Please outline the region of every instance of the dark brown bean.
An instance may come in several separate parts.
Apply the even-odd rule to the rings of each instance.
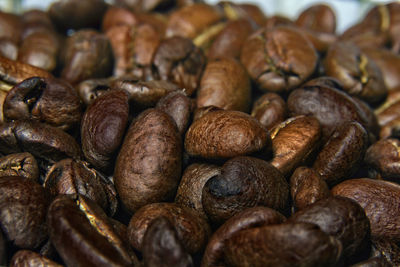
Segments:
[[[110,90],[112,79],[91,79],[83,81],[76,86],[76,89],[80,97],[80,98],[86,106],[89,106],[95,99],[109,90]]]
[[[114,177],[115,185],[120,198],[125,206],[131,211],[135,211],[147,204],[162,201],[170,200],[174,195],[178,186],[181,175],[182,155],[182,142],[176,124],[170,116],[161,110],[155,109],[148,109],[137,117],[132,123],[126,135],[117,159],[115,168]]]
[[[266,93],[256,100],[253,104],[251,115],[252,116],[259,120],[262,125],[269,130],[278,124],[286,119],[287,115],[287,109],[285,101],[278,94],[274,93]]]
[[[262,153],[268,151],[270,144],[270,138],[269,134],[257,120],[245,113],[237,111],[223,111],[208,112],[200,118],[194,121],[186,133],[185,142],[185,150],[191,156],[201,157],[211,159],[218,159],[229,158],[242,155],[246,155],[258,152]]]
[[[0,158],[0,176],[20,176],[26,179],[31,180],[37,182],[39,177],[39,170],[37,162],[33,155],[27,152],[23,153],[17,153],[8,155]]]
[[[82,150],[85,157],[94,167],[108,173],[112,170],[119,148],[123,140],[124,133],[128,123],[129,108],[128,97],[127,93],[121,90],[113,90],[98,97],[87,109],[83,116],[81,124],[81,134]]]
[[[27,250],[21,250],[14,254],[12,258],[9,266],[12,267],[36,267],[34,266],[41,267],[61,267],[63,266],[35,252]]]
[[[283,175],[274,167],[265,161],[256,158],[248,157],[236,157],[227,161],[222,167],[220,175],[217,175],[208,180],[203,188],[202,199],[203,208],[211,221],[217,224],[221,224],[237,213],[247,208],[260,205],[283,211],[287,208],[288,203],[289,187]]]
[[[383,262],[384,262],[389,266],[398,266],[400,263],[400,248],[399,244],[389,239],[373,239],[372,241],[373,245],[372,250],[374,254],[381,258]]]

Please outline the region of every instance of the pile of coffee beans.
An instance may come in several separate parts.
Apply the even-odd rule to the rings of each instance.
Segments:
[[[374,6],[360,22],[340,34],[336,33],[336,15],[332,8],[324,4],[316,4],[304,10],[293,20],[280,16],[267,16],[255,4],[239,4],[226,1],[211,5],[199,0],[116,0],[112,5],[100,0],[65,0],[54,2],[46,11],[30,10],[20,15],[0,12],[0,266],[202,266],[364,266],[400,266],[400,2]]]

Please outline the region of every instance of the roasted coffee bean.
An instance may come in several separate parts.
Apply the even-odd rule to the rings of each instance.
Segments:
[[[46,222],[46,215],[50,202],[50,196],[46,190],[37,183],[17,176],[5,176],[0,178],[0,221],[1,227],[8,241],[13,242],[17,247],[29,249],[37,249],[45,241],[48,236],[48,230]]]
[[[74,138],[62,130],[43,123],[28,121],[12,121],[12,122],[0,124],[0,153],[7,154],[23,152],[29,152],[37,159],[43,160],[49,163],[54,163],[62,159],[69,158],[74,158],[79,159],[81,155],[81,150]]]
[[[77,196],[76,200],[64,195],[60,195],[50,205],[47,218],[47,223],[51,240],[64,262],[68,266],[136,266],[138,263],[136,257],[113,230],[112,226],[109,223],[107,217],[97,205],[89,200],[82,196]]]
[[[248,36],[255,30],[255,26],[251,22],[249,19],[236,19],[228,22],[224,28],[218,34],[213,41],[208,51],[207,56],[209,59],[228,58],[234,58],[239,59],[241,50]]]
[[[352,256],[362,252],[362,250],[368,248],[368,244],[370,229],[370,223],[362,207],[355,201],[344,197],[343,197],[338,196],[334,197],[331,197],[320,200],[300,211],[296,212],[290,219],[290,221],[297,222],[304,222],[313,223],[317,225],[326,233],[338,239],[343,244],[343,255],[349,259]]]
[[[173,118],[176,124],[181,135],[183,136],[187,129],[188,128],[192,113],[194,109],[195,104],[193,100],[188,97],[183,91],[177,90],[169,93],[159,100],[156,106],[156,108],[160,109],[165,112]]]
[[[253,104],[251,115],[257,119],[264,127],[270,130],[276,125],[282,122],[286,119],[287,115],[287,109],[285,101],[278,94],[274,93],[266,93],[256,100]]]
[[[118,150],[123,140],[124,133],[128,123],[129,109],[128,96],[126,92],[121,90],[112,90],[98,97],[87,109],[83,116],[81,126],[81,134],[82,150],[85,157],[94,167],[108,173],[113,169],[115,158],[117,156]]]
[[[350,198],[356,201],[364,209],[366,214],[370,221],[371,231],[371,237],[379,239],[384,238],[400,241],[400,228],[399,224],[400,210],[400,185],[385,181],[369,179],[367,178],[361,178],[359,179],[353,179],[345,181],[335,186],[331,191],[334,196],[342,196]]]
[[[229,266],[338,266],[342,251],[342,244],[338,239],[323,232],[317,225],[308,223],[282,223],[284,224],[270,225],[243,230],[236,233],[226,241],[225,258]]]
[[[288,176],[302,163],[306,162],[313,154],[319,146],[321,135],[321,128],[317,119],[313,117],[299,116],[289,119],[277,125],[271,130],[272,148],[273,157],[271,164],[279,170],[283,175]]]
[[[208,180],[217,175],[220,175],[221,171],[220,167],[215,165],[207,164],[194,163],[186,168],[184,172],[176,194],[175,201],[178,204],[192,209],[198,212],[202,216],[207,219],[208,218],[203,208],[202,201],[202,191],[204,186]]]
[[[193,121],[195,121],[199,119],[208,113],[217,111],[221,111],[223,109],[213,106],[206,106],[208,107],[196,108],[194,111],[193,117]]]
[[[109,90],[112,82],[112,79],[90,79],[82,82],[77,85],[76,89],[80,97],[80,98],[86,106],[89,106],[95,99]]]
[[[94,169],[89,168],[87,163],[70,159],[64,159],[54,164],[47,173],[44,182],[44,187],[48,189],[54,196],[61,194],[70,195],[74,196],[78,194],[84,196],[98,204],[105,212],[111,216],[116,212],[118,202],[114,185],[98,172]]]
[[[0,38],[0,56],[4,57],[11,60],[16,60],[18,56],[18,47],[17,43],[12,41],[11,39],[5,38]]]
[[[113,80],[111,83],[111,87],[114,89],[120,89],[124,90],[128,93],[129,97],[129,101],[131,102],[134,109],[140,110],[155,106],[159,100],[170,92],[180,89],[177,85],[168,81],[161,80],[145,81],[139,81],[136,79],[132,79],[132,77],[123,77]],[[186,92],[185,88],[182,90]]]
[[[115,185],[120,198],[124,205],[132,212],[147,204],[157,202],[169,200],[173,198],[179,183],[181,175],[182,161],[182,142],[176,124],[170,116],[161,110],[155,109],[148,109],[139,115],[132,123],[126,135],[117,159],[114,174]]]
[[[193,42],[189,39],[181,37],[173,37],[162,40],[153,58],[153,67],[155,68],[157,75],[162,80],[170,81],[176,84],[181,88],[184,88],[188,96],[191,96],[195,91],[199,85],[202,73],[206,62],[206,58],[203,52],[193,44]]]
[[[59,28],[64,31],[70,29],[78,30],[84,28],[96,27],[100,25],[101,19],[107,8],[106,3],[102,0],[88,0],[86,1],[74,0],[55,1],[49,8],[48,12],[54,24]]]
[[[400,140],[393,138],[388,138],[380,140],[369,147],[365,155],[364,161],[370,169],[370,176],[374,178],[389,180],[400,184]]]
[[[129,26],[133,26],[137,24],[138,20],[138,16],[126,8],[118,6],[109,6],[106,12],[103,17],[102,22],[102,30],[103,32],[107,32],[112,28],[116,26],[120,26],[124,25]]]
[[[304,10],[300,14],[295,22],[299,27],[303,27],[309,29],[313,31],[327,33],[335,33],[336,29],[336,17],[335,13],[331,7],[327,5],[323,4],[315,4]]]
[[[164,217],[161,217],[154,219],[148,227],[143,238],[143,252],[144,266],[149,267],[154,266],[167,267],[171,266],[184,267],[194,266],[191,256],[186,252],[179,239],[176,231],[171,223]]]
[[[379,255],[376,257],[380,257],[388,266],[398,266],[400,263],[400,247],[397,243],[392,240],[386,239],[373,239],[372,241],[373,245],[372,249],[374,254]]]
[[[20,16],[13,14],[4,12],[0,12],[0,38],[7,38],[11,40],[16,43],[19,43],[23,25]]]
[[[218,4],[222,9],[226,17],[230,20],[235,20],[244,18],[256,23],[258,27],[259,26],[263,26],[267,18],[263,11],[260,8],[260,7],[254,4],[250,3],[236,3],[228,1],[220,1]]]
[[[7,121],[29,119],[35,121],[43,122],[61,129],[66,130],[78,125],[82,117],[81,103],[78,95],[73,87],[66,82],[60,79],[48,78],[32,77],[14,86],[8,93],[3,106],[3,110],[4,116]]]
[[[381,71],[376,63],[365,54],[354,44],[347,42],[337,42],[330,47],[324,60],[324,67],[327,75],[338,79],[343,84],[343,88],[348,94],[359,97],[369,103],[373,104],[381,102],[387,96],[387,89],[385,85]]]
[[[221,111],[209,112],[193,122],[186,133],[185,142],[185,150],[190,156],[207,158],[208,159],[218,159],[231,158],[237,156],[250,154],[259,152],[260,154],[267,152],[270,147],[270,138],[269,134],[257,120],[245,113],[237,111],[227,111],[223,110]]]
[[[95,78],[107,77],[112,72],[113,62],[113,58],[112,49],[108,38],[104,35],[90,29],[86,29],[75,32],[74,34],[67,38],[62,57],[62,62],[64,66],[61,73],[61,77],[72,84],[76,84],[84,80]]]
[[[211,266],[225,266],[224,257],[225,241],[238,232],[245,229],[249,229],[266,225],[277,224],[284,222],[286,218],[278,212],[270,208],[258,206],[258,207],[248,208],[232,217],[216,230],[210,239],[205,250],[201,265],[202,267]]]
[[[251,35],[244,44],[240,57],[241,61],[246,68],[250,76],[260,89],[264,91],[284,92],[292,90],[308,79],[317,67],[318,56],[314,47],[302,34],[293,28],[281,26],[272,29],[264,28]]]
[[[174,5],[176,1],[170,0],[117,0],[117,3],[127,7],[128,8],[136,12],[149,12],[154,10],[161,11],[170,7],[174,6]]]
[[[301,210],[314,203],[322,199],[329,197],[330,193],[328,186],[324,180],[320,176],[316,171],[311,168],[304,167],[300,167],[295,170],[290,179],[290,190],[294,208],[297,210]]]
[[[208,62],[203,73],[196,99],[198,108],[206,106],[215,106],[227,110],[236,110],[244,112],[248,112],[250,107],[251,91],[250,79],[244,67],[234,59],[225,58]]]
[[[229,160],[222,166],[220,175],[217,175],[208,180],[203,188],[202,199],[203,208],[211,221],[217,224],[221,224],[234,215],[247,208],[260,205],[283,211],[287,208],[288,203],[289,187],[283,175],[273,166],[267,162],[260,159],[249,157],[236,157]]]
[[[358,169],[363,159],[368,143],[368,135],[364,128],[357,122],[347,122],[340,126],[335,130],[319,153],[313,165],[313,169],[331,186],[351,177]]]
[[[12,267],[23,267],[21,266],[30,267],[40,266],[53,267],[61,267],[63,266],[43,256],[38,253],[32,251],[26,250],[21,250],[14,254],[12,258],[9,266]]]
[[[384,126],[388,124],[393,120],[397,119],[399,117],[400,107],[400,91],[396,90],[397,91],[392,91],[388,96],[385,102],[374,111],[376,115],[378,122],[380,126]]]
[[[7,255],[6,240],[2,231],[0,231],[0,264],[2,265],[6,265],[7,259]]]
[[[194,254],[201,251],[205,246],[207,242],[210,230],[206,221],[195,212],[188,208],[180,206],[174,203],[152,203],[141,208],[131,218],[128,228],[128,236],[131,246],[139,251],[143,251],[143,239],[147,230],[153,221],[160,217],[165,217],[173,226],[177,232],[178,237],[187,252],[191,254]]]
[[[0,158],[0,176],[19,176],[32,181],[38,181],[39,175],[39,170],[37,162],[33,155],[27,152],[23,153],[17,153],[4,156]]]
[[[293,91],[289,96],[287,103],[290,116],[303,115],[312,115],[318,119],[322,127],[323,140],[326,141],[337,127],[348,121],[356,121],[366,128],[366,130],[375,133],[376,129],[369,126],[371,123],[365,113],[357,103],[348,95],[338,90],[331,87],[321,86],[307,86]]]

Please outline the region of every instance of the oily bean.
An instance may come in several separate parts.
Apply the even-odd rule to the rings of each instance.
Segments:
[[[112,48],[108,39],[105,35],[90,29],[86,29],[75,32],[74,34],[67,38],[62,56],[63,68],[60,76],[72,84],[76,84],[86,79],[106,77],[112,72],[113,60]]]
[[[49,7],[48,12],[51,19],[54,24],[60,29],[64,31],[70,29],[78,30],[84,28],[88,28],[92,27],[96,28],[100,23],[101,19],[107,8],[106,3],[102,0],[89,0],[85,1],[75,0],[68,0],[64,1],[56,1]]]
[[[298,116],[289,119],[275,126],[271,131],[272,147],[273,157],[271,164],[279,170],[283,175],[287,176],[291,174],[293,170],[301,164],[307,161],[310,156],[313,156],[313,152],[315,152],[318,147],[321,136],[321,128],[317,119],[313,117]]]
[[[262,153],[268,151],[270,144],[270,138],[269,134],[257,120],[245,113],[237,111],[227,111],[224,110],[220,111],[209,112],[193,122],[186,133],[185,142],[185,150],[190,156],[207,158],[208,159],[224,159],[242,155],[246,155],[259,152]]]
[[[27,152],[23,153],[17,153],[4,156],[0,158],[0,176],[19,176],[32,181],[38,181],[39,177],[39,170],[37,162],[33,155]]]
[[[368,135],[364,128],[357,122],[347,122],[340,126],[335,130],[319,153],[313,165],[313,169],[331,186],[351,177],[358,169],[363,159],[368,143]]]
[[[177,193],[175,199],[175,203],[192,209],[198,212],[204,218],[208,219],[206,214],[203,208],[202,201],[202,191],[204,186],[208,180],[217,175],[221,174],[221,169],[219,166],[208,164],[195,163],[188,166],[183,173],[181,181],[178,187]]]
[[[290,27],[279,26],[272,29],[263,28],[257,31],[248,38],[243,47],[240,58],[242,63],[246,68],[250,76],[260,89],[264,91],[282,92],[289,91],[295,88],[305,81],[314,71],[317,65],[318,56],[314,47],[301,33]]]
[[[196,90],[199,85],[204,66],[206,65],[206,58],[202,50],[195,46],[191,40],[183,37],[172,37],[162,40],[158,47],[153,59],[153,65],[159,78],[162,80],[170,81],[176,84],[181,88],[184,88],[188,96],[191,96]]]
[[[309,223],[282,223],[284,224],[270,225],[243,230],[235,234],[226,241],[225,258],[230,266],[337,266],[341,256],[342,246],[339,240],[323,232],[317,225]]]
[[[251,96],[251,86],[249,77],[244,67],[234,59],[225,58],[217,60],[209,61],[202,76],[199,90],[198,90],[196,99],[198,108],[206,106],[215,106],[227,110],[236,110],[244,112],[248,112],[250,106]]]
[[[383,78],[382,73],[377,64],[365,54],[354,44],[347,42],[338,42],[330,46],[324,61],[324,67],[327,75],[336,78],[342,82],[344,91],[351,95],[356,96],[369,103],[373,104],[378,103],[385,99],[387,91]]]
[[[95,99],[109,90],[111,85],[112,80],[110,79],[91,79],[83,81],[76,86],[76,89],[83,103],[87,106],[89,106]]]
[[[375,178],[393,181],[393,182],[400,183],[400,153],[399,155],[400,147],[400,140],[393,138],[388,138],[386,139],[382,139],[370,146],[366,152],[364,160],[367,165],[370,169],[370,175]]]
[[[316,4],[302,11],[298,17],[295,23],[300,27],[302,27],[318,32],[331,33],[335,33],[336,29],[336,16],[334,12],[330,6],[323,4]]]
[[[165,35],[167,38],[177,36],[193,39],[197,36],[202,32],[212,25],[218,22],[222,19],[222,14],[220,14],[216,8],[210,5],[203,3],[195,3],[195,4],[183,7],[173,12],[170,16],[168,21]]]
[[[286,219],[282,214],[270,208],[259,206],[257,207],[249,208],[237,214],[228,220],[214,232],[209,241],[205,250],[201,265],[202,267],[211,266],[225,266],[223,253],[225,246],[225,241],[238,232],[245,229],[249,229],[266,225],[275,224],[279,224],[285,221]]]
[[[0,222],[3,231],[8,241],[12,241],[17,247],[31,249],[37,249],[48,237],[46,221],[46,214],[50,203],[50,199],[49,195],[44,188],[37,183],[17,176],[5,176],[0,178]]]
[[[311,168],[303,167],[298,167],[294,172],[290,178],[290,190],[294,208],[297,210],[301,210],[314,203],[322,199],[329,197],[330,193],[328,186],[324,180],[320,176],[316,171]]]
[[[256,118],[264,127],[270,130],[276,125],[282,122],[286,119],[287,115],[287,109],[285,101],[278,94],[274,93],[265,93],[258,99],[253,103],[252,111],[251,116]]]
[[[129,109],[128,97],[127,93],[121,90],[112,90],[100,96],[88,107],[83,116],[81,124],[81,134],[82,150],[85,157],[94,167],[108,173],[112,170],[118,150],[123,140],[124,133],[128,123]]]
[[[173,225],[164,217],[160,217],[153,220],[147,229],[143,239],[143,252],[144,266],[148,267],[153,266],[167,267],[171,266],[184,267],[194,266],[191,256],[186,252],[179,239]]]
[[[181,175],[182,161],[182,146],[181,139],[176,124],[170,116],[161,110],[155,109],[148,109],[139,115],[132,123],[126,135],[117,159],[114,174],[115,185],[120,198],[125,206],[131,211],[135,211],[146,204],[172,199],[178,186]]]
[[[362,207],[355,201],[344,197],[337,196],[335,197],[331,197],[320,200],[300,211],[296,212],[290,219],[290,221],[299,222],[304,222],[313,223],[317,225],[326,233],[337,238],[342,243],[344,256],[350,258],[350,257],[359,253],[364,249],[367,248],[370,230],[370,223]]]
[[[371,238],[383,238],[392,239],[397,241],[400,240],[400,228],[399,221],[400,213],[400,185],[385,181],[369,179],[370,178],[359,178],[345,181],[335,186],[331,191],[334,196],[342,196],[350,198],[358,202],[365,212],[370,221],[371,231]]]
[[[289,187],[283,175],[272,165],[260,159],[249,157],[236,157],[229,160],[222,166],[220,175],[217,175],[208,180],[203,188],[202,199],[203,208],[210,220],[218,225],[222,223],[237,213],[247,208],[260,205],[283,211],[287,208],[288,203]]]
[[[0,152],[4,154],[8,154],[22,152],[29,152],[38,159],[44,160],[50,163],[52,163],[68,157],[79,159],[81,155],[81,151],[79,146],[74,139],[74,138],[62,130],[43,123],[28,121],[12,121],[12,122],[0,124]]]
[[[61,194],[70,195],[75,195],[80,194],[90,199],[98,204],[105,212],[111,216],[116,212],[118,202],[114,185],[94,169],[89,168],[85,162],[78,161],[71,159],[65,159],[56,163],[48,170],[43,186],[49,190],[54,196]]]
[[[183,91],[177,90],[171,92],[167,94],[157,102],[156,108],[160,109],[169,115],[173,118],[178,128],[180,134],[183,136],[188,128],[192,113],[194,109],[195,104],[193,100],[188,97]]]
[[[47,218],[47,223],[51,240],[64,262],[68,266],[133,266],[136,260],[134,255],[113,230],[108,221],[106,216],[98,206],[94,203],[82,196],[77,196],[76,200],[64,195],[59,195],[50,205]]]
[[[64,130],[67,130],[79,124],[82,115],[81,104],[79,97],[74,88],[69,84],[61,79],[32,77],[14,86],[7,94],[3,107],[4,116],[7,121],[29,119],[35,121],[40,121]]]
[[[148,228],[154,220],[160,217],[164,217],[172,224],[176,231],[179,239],[187,252],[191,254],[194,254],[201,251],[205,247],[210,231],[209,227],[206,221],[195,212],[188,208],[172,203],[152,203],[141,208],[133,215],[129,223],[128,230],[128,236],[131,246],[137,250],[143,252],[143,238]]]
[[[59,267],[63,266],[35,252],[27,250],[19,250],[18,252],[14,254],[12,258],[9,266],[12,267],[23,267],[21,266],[28,267]]]

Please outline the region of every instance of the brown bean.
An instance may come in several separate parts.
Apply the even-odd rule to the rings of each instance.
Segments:
[[[269,130],[273,128],[273,127],[286,119],[287,115],[287,109],[285,101],[278,94],[274,93],[266,93],[256,100],[253,104],[251,115],[252,116],[259,120],[262,125]]]
[[[39,170],[37,162],[33,155],[27,152],[23,153],[17,153],[4,156],[0,158],[0,176],[20,176],[26,179],[31,180],[37,182],[39,177]]]
[[[14,254],[12,258],[9,266],[12,267],[23,267],[21,266],[30,267],[38,266],[55,267],[61,267],[63,266],[35,252],[27,250],[21,250]]]
[[[314,4],[301,12],[297,19],[295,23],[300,27],[302,27],[318,32],[331,33],[335,33],[336,29],[336,16],[333,10],[329,5],[323,4]]]

